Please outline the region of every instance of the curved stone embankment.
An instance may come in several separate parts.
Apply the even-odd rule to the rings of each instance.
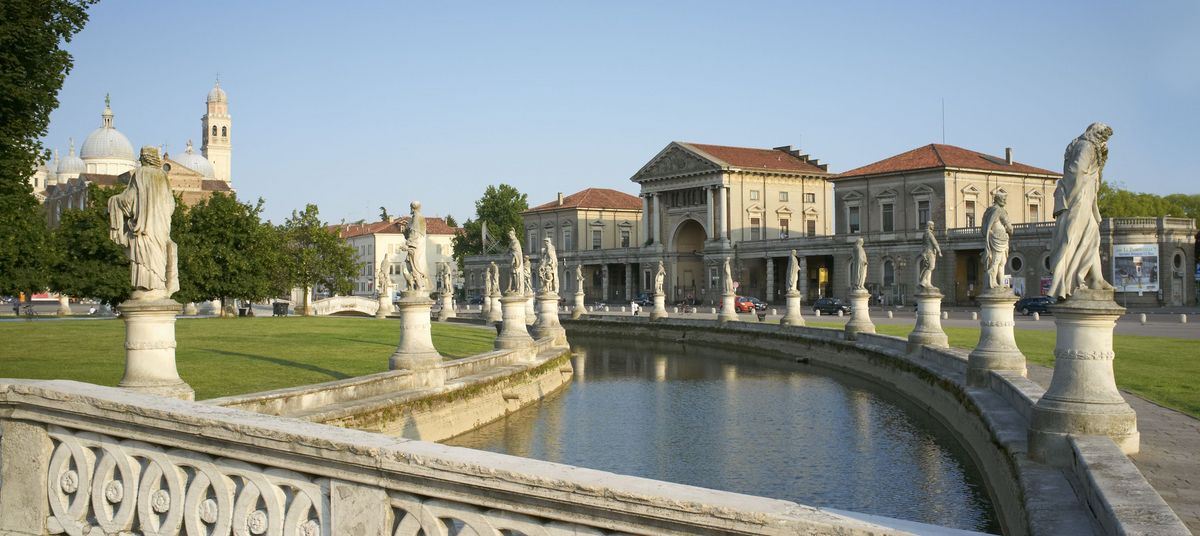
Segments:
[[[536,341],[533,347],[494,351],[442,363],[432,370],[420,372],[398,370],[329,382],[208,400],[202,403],[272,415],[300,418],[313,422],[429,441],[441,441],[499,419],[512,412],[538,401],[569,383],[572,375],[569,348],[554,345],[551,338]]]
[[[1069,472],[1029,460],[1027,439],[1030,411],[1045,389],[1017,374],[993,372],[986,388],[966,387],[966,351],[924,347],[910,354],[905,339],[880,335],[859,334],[856,341],[845,341],[841,330],[740,322],[719,323],[709,320],[668,319],[655,321],[634,317],[595,317],[584,320],[561,320],[569,334],[617,335],[626,338],[643,337],[761,352],[778,357],[853,374],[907,398],[944,424],[969,452],[984,477],[1005,533],[1041,535],[1125,534],[1188,535],[1186,527],[1112,440],[1105,437],[1071,437],[1075,463]]]

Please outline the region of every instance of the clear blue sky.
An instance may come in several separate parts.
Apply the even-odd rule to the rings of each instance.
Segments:
[[[232,102],[234,184],[243,199],[266,198],[266,216],[276,221],[312,201],[328,221],[374,219],[381,204],[400,214],[412,199],[422,200],[427,214],[473,217],[473,204],[488,184],[508,182],[529,194],[531,206],[592,185],[637,193],[629,177],[671,140],[757,147],[795,144],[840,172],[942,139],[941,101],[945,101],[945,142],[996,155],[1013,146],[1016,160],[1058,171],[1065,145],[1094,120],[1114,127],[1107,177],[1138,191],[1200,193],[1195,162],[1200,116],[1200,3],[1193,0],[1132,2],[516,2],[142,2],[105,0],[91,9],[91,21],[68,47],[76,59],[52,118],[48,144],[66,151],[68,135],[80,142],[100,121],[104,94],[111,91],[117,126],[137,145],[165,143],[178,153],[190,137],[198,142],[205,97],[217,73]]]

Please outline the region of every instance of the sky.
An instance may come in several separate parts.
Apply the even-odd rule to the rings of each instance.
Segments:
[[[1139,192],[1200,194],[1200,173],[1186,156],[1196,154],[1200,98],[1200,6],[1195,0],[1128,2],[1084,1],[623,2],[330,2],[208,1],[201,3],[103,0],[91,8],[88,25],[66,46],[75,59],[44,143],[65,153],[71,136],[77,144],[99,125],[105,94],[111,92],[116,125],[135,145],[166,145],[168,152],[181,153],[190,138],[199,144],[206,95],[218,76],[230,100],[233,184],[241,200],[265,199],[264,215],[277,223],[312,202],[327,222],[377,220],[382,205],[392,214],[407,213],[410,200],[421,200],[426,215],[453,214],[460,222],[474,215],[474,203],[489,184],[509,183],[528,194],[531,206],[593,186],[638,193],[629,178],[672,140],[760,148],[795,145],[840,173],[931,143],[946,143],[1002,157],[1007,146],[1019,162],[1060,171],[1064,147],[1094,120],[1113,127],[1106,178]]]

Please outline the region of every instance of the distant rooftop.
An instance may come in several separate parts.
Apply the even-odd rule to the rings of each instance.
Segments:
[[[915,171],[950,168],[1061,176],[1060,173],[1024,164],[1014,161],[1010,163],[1003,157],[997,157],[950,145],[940,144],[929,144],[871,164],[844,172],[836,176],[834,180],[858,177]]]
[[[697,151],[729,166],[750,169],[773,170],[797,172],[827,173],[827,164],[820,164],[817,159],[813,159],[797,150],[793,150],[789,145],[770,149],[750,148],[682,142],[676,143]]]
[[[409,217],[399,217],[391,220],[367,223],[351,223],[328,226],[338,232],[340,238],[345,239],[361,236],[376,234],[401,234],[405,232],[408,225]],[[442,217],[426,217],[426,230],[428,235],[451,235],[458,234],[461,229],[457,227],[450,227]]]
[[[642,206],[640,198],[617,190],[602,188],[589,188],[564,197],[560,201],[558,199],[528,209],[525,213],[543,212],[568,208],[586,208],[628,210],[640,210]]]

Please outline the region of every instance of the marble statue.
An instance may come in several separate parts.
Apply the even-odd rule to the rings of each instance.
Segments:
[[[175,202],[167,175],[163,169],[158,149],[152,146],[146,146],[141,149],[140,160],[141,166],[134,174],[128,186],[122,193],[108,199],[108,210],[111,240],[124,247],[131,264],[132,299],[153,299],[168,298],[179,289],[176,245],[171,239],[171,223]]]
[[[499,267],[493,260],[489,267],[490,272],[489,275],[489,281],[492,292],[499,293]]]
[[[577,292],[583,292],[583,281],[584,279],[582,269],[582,264],[575,265],[575,275]]]
[[[520,295],[525,295],[525,268],[524,266],[525,258],[521,244],[514,230],[510,229],[508,233],[510,244],[510,253],[511,275],[506,292],[514,292]]]
[[[1077,289],[1109,290],[1113,288],[1103,277],[1100,253],[1100,228],[1101,218],[1098,207],[1098,194],[1108,153],[1107,142],[1113,132],[1107,125],[1097,122],[1088,126],[1084,133],[1069,144],[1064,155],[1064,172],[1055,189],[1054,215],[1056,223],[1052,241],[1053,249],[1050,259],[1052,277],[1049,294],[1062,299],[1070,296]]]
[[[792,249],[789,255],[789,259],[787,277],[787,283],[786,292],[790,294],[799,292],[798,287],[798,279],[800,268],[799,263],[795,249]]]
[[[429,278],[426,272],[427,268],[425,247],[427,234],[425,217],[421,214],[421,204],[417,200],[410,203],[411,213],[406,236],[407,246],[407,263],[413,282],[409,289],[424,292],[429,290]]]
[[[388,295],[388,289],[392,286],[392,282],[390,274],[391,263],[390,258],[390,254],[384,253],[383,257],[376,273],[376,289],[379,294],[384,296]]]
[[[532,276],[532,263],[529,255],[523,256],[522,273],[523,284],[522,293],[526,295],[533,291]]]
[[[453,280],[452,282],[453,269],[450,263],[444,263],[441,275],[441,292],[446,293],[453,292]]]
[[[923,239],[923,248],[919,260],[919,267],[920,273],[918,285],[919,288],[930,290],[936,289],[932,283],[932,273],[936,267],[937,257],[942,256],[942,251],[934,233],[935,224],[931,219],[927,224]]]
[[[725,294],[734,294],[734,284],[730,261],[731,260],[725,257],[722,270],[723,274],[723,285],[724,283],[723,292]]]
[[[655,273],[654,284],[655,295],[664,295],[664,285],[666,273],[664,263],[660,260],[658,262],[657,269]]]
[[[864,242],[862,238],[856,238],[853,249],[849,276],[850,286],[852,291],[865,291],[868,264],[866,252],[863,246]]]
[[[993,205],[984,212],[982,219],[982,232],[985,238],[984,243],[985,247],[984,256],[985,275],[984,284],[985,289],[991,289],[1004,287],[1003,277],[1009,251],[1009,243],[1013,229],[1006,210],[1006,194],[1002,192],[996,192],[993,197]]]
[[[414,260],[416,257],[415,244],[407,240],[403,240],[401,244],[406,253],[405,258],[402,264],[401,272],[406,284],[405,290],[411,292],[419,290]]]
[[[490,265],[486,267],[484,275],[484,297],[491,296],[495,290],[492,286],[492,266]]]
[[[555,247],[549,237],[544,239],[544,245],[541,254],[541,261],[539,273],[539,277],[542,283],[542,293],[557,293],[559,289],[557,274],[558,261]]]

